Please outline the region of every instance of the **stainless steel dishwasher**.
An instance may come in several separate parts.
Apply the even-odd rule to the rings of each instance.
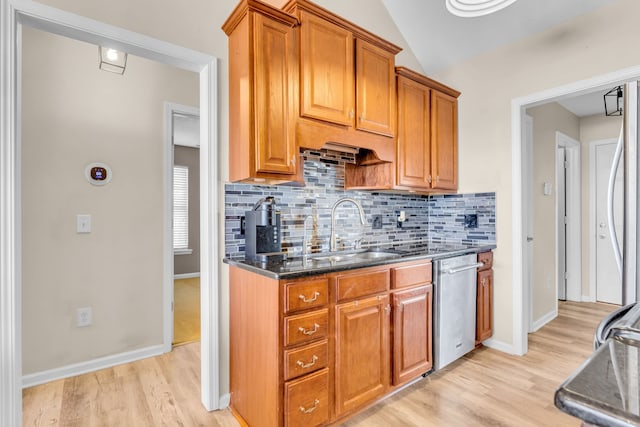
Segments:
[[[473,349],[475,345],[477,268],[483,264],[478,262],[476,253],[443,259],[435,261],[435,299],[436,303],[434,325],[434,364],[435,370],[441,369]]]

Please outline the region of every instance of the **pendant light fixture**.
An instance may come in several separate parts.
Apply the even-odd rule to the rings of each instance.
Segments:
[[[460,17],[478,17],[493,13],[502,9],[514,3],[517,0],[445,0],[446,6],[449,12]]]
[[[119,51],[115,49],[98,46],[99,54],[99,68],[102,70],[111,72],[119,74],[124,74],[126,66],[127,58],[127,53]]]

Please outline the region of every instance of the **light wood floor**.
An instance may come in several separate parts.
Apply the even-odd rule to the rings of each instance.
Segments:
[[[198,341],[200,337],[200,277],[181,279],[174,280],[174,334],[173,345],[180,345],[191,342]]]
[[[344,427],[447,426],[527,426],[580,427],[580,421],[557,410],[553,404],[554,390],[591,354],[593,334],[600,319],[617,307],[604,304],[580,303],[560,303],[559,317],[530,337],[528,354],[522,357],[512,356],[487,348],[481,348],[369,409],[345,423]],[[23,391],[24,426],[234,426],[238,426],[228,410],[207,413],[201,406],[199,397],[200,365],[199,342],[174,348],[173,352],[157,357],[27,389]]]

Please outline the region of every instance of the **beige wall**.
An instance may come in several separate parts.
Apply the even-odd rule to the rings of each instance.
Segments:
[[[573,82],[632,66],[640,65],[640,52],[634,44],[640,37],[640,29],[636,18],[640,13],[640,2],[632,0],[621,0],[539,34],[456,65],[434,76],[445,83],[462,91],[459,103],[459,170],[460,192],[496,191],[497,213],[497,245],[494,268],[495,276],[494,300],[495,339],[508,345],[513,343],[513,289],[522,285],[519,279],[514,281],[512,266],[512,174],[511,100]],[[615,22],[616,31],[612,31],[611,22]]]
[[[557,208],[556,199],[557,194],[556,181],[556,132],[558,131],[578,141],[580,134],[580,119],[557,103],[553,102],[526,110],[533,119],[533,174],[532,191],[533,213],[533,260],[532,319],[534,324],[556,310],[556,283],[557,261],[558,255],[556,249],[556,212]],[[542,189],[545,182],[551,183],[553,191],[551,195],[544,195]]]
[[[163,149],[163,110],[165,101],[198,106],[198,74],[129,56],[125,75],[119,75],[98,70],[98,47],[24,27],[23,36],[22,110],[23,330],[23,374],[30,374],[163,343]],[[93,186],[84,177],[85,166],[93,162],[106,162],[114,172],[112,180],[107,186]],[[77,328],[75,322],[76,308],[93,308],[93,326]],[[76,234],[76,214],[92,214],[92,233]]]
[[[228,141],[228,71],[227,37],[220,28],[238,2],[234,0],[194,0],[188,3],[165,0],[113,0],[109,2],[103,2],[72,0],[41,0],[40,3],[87,17],[211,55],[218,58],[218,128],[220,180],[218,190],[220,195],[219,202],[223,206],[223,183],[228,175],[228,151],[226,145]],[[419,64],[380,0],[355,0],[347,2],[340,0],[317,0],[317,4],[337,13],[372,32],[405,49],[397,57],[396,64],[421,71]],[[228,393],[228,268],[219,260],[220,276],[220,393]],[[222,236],[224,228],[224,213],[219,212],[219,224]],[[224,242],[221,238],[219,247],[220,253],[224,255]],[[272,4],[283,4],[278,0],[268,0]],[[361,12],[367,10],[366,14]]]
[[[596,141],[606,139],[617,139],[619,135],[622,122],[622,116],[604,116],[605,113],[581,118],[580,123],[581,158],[582,186],[582,257],[582,295],[587,300],[595,300],[595,295],[591,295],[590,288],[590,254],[591,246],[589,237],[591,233],[591,223],[596,220],[590,216],[590,209],[591,197],[589,185],[590,163],[590,145]]]

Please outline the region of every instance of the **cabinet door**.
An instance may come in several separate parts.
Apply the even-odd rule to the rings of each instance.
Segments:
[[[352,33],[328,21],[301,10],[300,16],[301,22],[301,46],[300,50],[301,82],[300,94],[301,98],[301,115],[344,125],[352,126],[355,114],[354,107],[355,90],[354,81],[354,43]]]
[[[397,148],[397,185],[421,188],[430,188],[431,179],[430,106],[430,98],[431,90],[427,87],[406,77],[398,76],[398,125]]]
[[[477,275],[477,310],[476,333],[476,345],[492,336],[492,292],[493,270],[480,270]]]
[[[395,73],[394,67],[396,55],[357,38],[356,43],[356,129],[363,130],[392,137],[395,135],[396,107]]]
[[[390,358],[389,345],[389,330],[390,316],[389,295],[366,298],[336,306],[335,384],[336,415],[340,415],[348,411],[359,407],[384,394],[388,387]]]
[[[415,378],[431,369],[433,364],[432,353],[432,306],[433,286],[429,285],[393,293],[393,384],[398,385]]]
[[[432,155],[432,168],[434,177],[432,187],[439,189],[457,189],[457,99],[453,97],[437,91],[433,90],[431,96],[431,133]]]
[[[292,79],[295,72],[295,30],[289,26],[271,20],[261,15],[256,14],[254,22],[255,46],[255,73],[254,100],[255,124],[253,130],[254,135],[256,171],[260,173],[296,174],[296,156],[295,133],[293,114],[295,110],[293,102],[294,94]]]

